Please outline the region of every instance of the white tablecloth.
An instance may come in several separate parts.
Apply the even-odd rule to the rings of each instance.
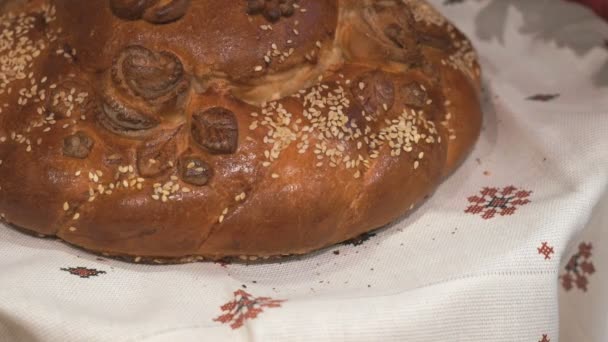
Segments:
[[[410,216],[354,245],[339,245],[309,256],[274,263],[253,265],[204,263],[175,266],[134,265],[96,257],[53,240],[40,240],[0,226],[0,341],[110,341],[114,342],[215,341],[536,341],[608,341],[608,50],[608,25],[580,6],[560,0],[516,0],[454,1],[434,0],[435,4],[473,39],[481,57],[485,76],[485,122],[481,140],[466,163],[438,189],[432,198]]]

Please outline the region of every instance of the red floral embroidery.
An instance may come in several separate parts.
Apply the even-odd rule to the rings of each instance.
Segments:
[[[529,198],[533,191],[530,191],[519,189],[513,186],[507,186],[502,189],[493,187],[485,187],[480,191],[480,195],[472,196],[467,199],[471,204],[464,212],[476,215],[479,214],[484,219],[489,219],[494,218],[497,213],[502,216],[513,215],[519,206],[527,205],[531,202]]]
[[[542,242],[542,243],[541,247],[537,248],[538,252],[538,254],[543,254],[545,258],[545,260],[547,260],[551,259],[551,254],[554,254],[554,247],[548,245],[548,242]]]
[[[542,339],[537,342],[550,342],[550,339],[549,339],[547,334],[543,334],[542,337]]]
[[[284,300],[278,300],[267,297],[257,297],[255,298],[250,294],[242,290],[238,290],[234,292],[234,299],[220,307],[224,314],[212,320],[225,324],[230,323],[230,327],[233,329],[237,329],[243,326],[245,321],[251,319],[255,319],[259,314],[263,312],[263,308],[274,308],[281,307],[281,303],[286,301]]]
[[[73,275],[79,276],[81,278],[86,278],[95,277],[101,274],[105,274],[107,272],[103,271],[94,269],[90,269],[85,267],[77,267],[73,268],[61,268],[60,270],[68,272]]]
[[[591,251],[592,247],[592,243],[580,243],[578,252],[571,257],[565,268],[566,272],[562,275],[560,277],[563,288],[567,291],[571,290],[573,287],[573,283],[579,289],[585,292],[587,291],[588,279],[587,277],[595,273],[594,265],[590,259],[592,255]]]

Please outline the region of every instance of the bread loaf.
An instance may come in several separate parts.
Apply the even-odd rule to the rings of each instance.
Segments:
[[[7,0],[2,7],[0,55],[0,212],[7,223],[41,235],[56,236],[83,249],[138,261],[155,260],[186,261],[232,257],[255,259],[310,252],[354,237],[400,218],[433,192],[437,185],[454,170],[476,141],[482,118],[479,101],[480,71],[474,50],[467,38],[426,2],[419,0],[29,0]]]

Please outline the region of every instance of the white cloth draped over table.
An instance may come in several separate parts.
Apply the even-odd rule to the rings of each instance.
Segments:
[[[434,4],[472,38],[483,63],[485,122],[479,143],[464,165],[440,187],[433,197],[412,215],[353,244],[336,246],[315,254],[278,263],[252,265],[205,263],[174,266],[135,265],[100,258],[51,240],[36,239],[0,226],[0,341],[110,341],[114,342],[209,341],[537,341],[608,342],[608,85],[608,26],[587,9],[562,0],[433,0]]]

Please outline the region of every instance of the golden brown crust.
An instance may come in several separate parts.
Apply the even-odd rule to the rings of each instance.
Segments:
[[[0,74],[0,213],[7,222],[43,235],[55,235],[70,243],[93,251],[151,259],[164,258],[192,261],[194,256],[217,259],[229,256],[265,257],[304,253],[345,240],[394,221],[424,199],[470,150],[480,130],[479,69],[472,47],[466,38],[426,3],[418,0],[388,1],[357,0],[237,1],[229,5],[219,1],[41,0],[25,2],[11,0],[7,7],[26,16],[4,13],[3,24],[28,39],[16,41],[0,37]],[[5,71],[10,59],[18,73]]]

